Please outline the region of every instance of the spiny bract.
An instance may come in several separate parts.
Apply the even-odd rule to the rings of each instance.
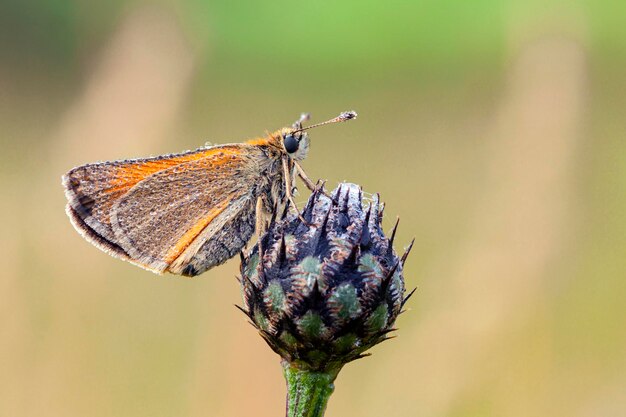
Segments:
[[[313,193],[303,211],[304,222],[295,214],[284,215],[280,220],[272,219],[267,233],[261,239],[261,265],[259,265],[259,245],[247,257],[242,255],[241,280],[244,305],[242,309],[272,349],[288,362],[297,367],[321,371],[341,368],[343,364],[362,357],[365,351],[387,338],[408,297],[404,297],[403,265],[410,247],[400,259],[392,248],[397,222],[389,239],[384,236],[381,226],[383,206],[376,195],[364,202],[361,188],[353,184],[342,184],[332,192],[332,200],[320,191]]]

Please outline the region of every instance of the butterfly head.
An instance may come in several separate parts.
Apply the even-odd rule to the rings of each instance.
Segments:
[[[283,151],[291,158],[298,161],[306,158],[309,148],[309,138],[307,133],[303,131],[302,122],[309,120],[310,116],[308,113],[303,113],[297,121],[293,124],[291,128],[285,128],[281,134]]]

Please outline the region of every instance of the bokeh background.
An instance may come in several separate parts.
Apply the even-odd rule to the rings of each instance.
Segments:
[[[397,249],[417,237],[406,271],[407,287],[418,287],[407,313],[398,319],[399,337],[373,349],[373,357],[346,366],[338,378],[328,416],[604,416],[626,416],[626,27],[624,2],[585,0],[512,1],[476,0],[254,2],[212,1],[73,1],[3,0],[0,6],[0,250],[0,416],[278,416],[284,413],[284,385],[278,360],[232,304],[240,302],[237,259],[194,280],[157,276],[109,257],[82,240],[66,220],[60,176],[70,168],[87,162],[162,154],[196,148],[206,143],[237,142],[289,124],[303,111],[311,112],[316,122],[353,108],[360,113],[356,122],[312,131],[312,149],[304,165],[311,177],[360,183],[368,192],[380,192],[387,203],[385,227],[402,217]]]

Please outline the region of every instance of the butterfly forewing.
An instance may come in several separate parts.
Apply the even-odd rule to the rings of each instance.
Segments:
[[[189,153],[145,160],[126,161],[89,165],[72,170],[64,179],[69,200],[68,212],[78,230],[95,245],[114,255],[128,260],[147,269],[160,273],[166,271],[187,275],[195,275],[233,256],[244,246],[254,231],[254,217],[240,212],[254,213],[253,206],[257,196],[256,179],[250,177],[258,174],[258,163],[268,159],[254,153],[261,150],[249,149],[240,153],[239,148],[246,145],[226,145]],[[239,233],[237,238],[224,239],[223,233],[226,229]]]
[[[129,191],[132,187],[149,176],[155,173],[185,162],[202,158],[208,152],[207,148],[179,154],[161,156],[152,158],[106,162],[85,165],[74,168],[63,177],[63,183],[68,201],[68,212],[71,207],[74,217],[94,231],[104,239],[113,240],[114,236],[110,223],[110,216],[111,210],[116,201]]]

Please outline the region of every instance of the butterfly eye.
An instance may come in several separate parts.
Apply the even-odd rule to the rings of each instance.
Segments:
[[[284,137],[284,146],[285,150],[289,153],[293,153],[297,151],[299,147],[299,141],[292,135],[288,135]]]

